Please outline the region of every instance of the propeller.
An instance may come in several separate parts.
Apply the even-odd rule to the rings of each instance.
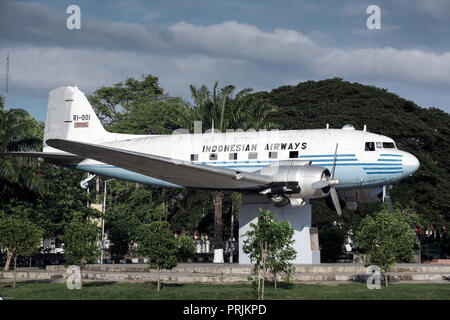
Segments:
[[[325,179],[320,180],[313,183],[312,186],[315,189],[320,189],[328,186],[330,189],[330,195],[334,206],[339,216],[342,214],[342,210],[340,204],[336,189],[335,189],[334,185],[339,184],[339,180],[335,180],[334,177],[336,164],[338,145],[336,142],[336,146],[334,155],[332,168],[331,175]]]

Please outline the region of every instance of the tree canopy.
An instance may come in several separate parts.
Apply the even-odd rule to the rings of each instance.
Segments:
[[[8,110],[4,109],[3,102],[0,98],[0,152],[15,151],[31,151],[39,148],[42,144],[42,138],[41,128],[37,121],[30,116],[27,111],[20,109],[12,109]],[[24,158],[16,158],[1,156],[0,161],[0,192],[11,195],[17,192],[28,193],[40,193],[45,190],[44,184],[36,172],[37,161]]]
[[[356,243],[359,249],[364,251],[366,255],[365,262],[366,266],[374,265],[378,266],[385,276],[386,287],[388,284],[388,278],[387,273],[395,263],[408,262],[412,259],[415,240],[415,234],[412,227],[408,222],[410,219],[405,216],[403,212],[398,209],[392,214],[385,206],[381,211],[376,213],[375,217],[368,216],[362,220],[361,229],[356,233],[355,237]]]
[[[100,229],[97,225],[97,223],[79,213],[74,213],[74,215],[70,222],[65,225],[64,232],[62,236],[62,240],[64,243],[64,252],[67,265],[77,265],[81,268],[83,267],[85,262],[91,263],[98,257],[99,251],[99,238]]]
[[[264,300],[264,282],[266,271],[270,270],[274,277],[275,288],[277,288],[277,274],[281,273],[285,275],[285,280],[289,281],[295,270],[292,261],[296,256],[296,251],[292,246],[294,242],[292,238],[294,233],[293,229],[288,221],[279,222],[271,210],[264,210],[260,209],[257,219],[257,223],[250,223],[250,230],[244,236],[243,252],[249,255],[250,260],[254,266],[254,272],[258,274],[257,285],[257,293],[258,299]]]
[[[168,222],[164,221],[155,221],[149,224],[144,224],[139,227],[137,240],[139,244],[138,249],[139,253],[148,259],[148,264],[150,269],[155,269],[158,275],[157,284],[157,290],[160,291],[160,286],[159,271],[166,269],[172,269],[177,266],[178,261],[177,259],[179,255],[179,243],[169,228]]]
[[[159,86],[157,77],[150,75],[142,75],[142,81],[133,78],[129,78],[123,82],[119,82],[110,87],[102,86],[91,95],[87,97],[93,107],[101,122],[105,125],[117,122],[123,115],[132,111],[132,103],[147,98],[159,98],[163,93],[163,89]]]
[[[8,250],[11,254],[14,261],[14,280],[13,287],[16,287],[16,278],[17,258],[19,255],[26,256],[31,256],[37,249],[41,243],[42,239],[43,231],[31,222],[25,219],[20,219],[13,216],[3,217],[0,220],[0,248],[8,248]]]

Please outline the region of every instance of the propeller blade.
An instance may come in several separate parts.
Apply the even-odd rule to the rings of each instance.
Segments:
[[[330,193],[332,201],[337,212],[340,217],[342,213],[342,211],[339,200],[336,190],[333,186],[330,186]]]
[[[336,164],[337,153],[338,147],[338,143],[336,143],[336,146],[334,156],[332,170],[331,175],[331,179],[335,178],[334,177],[335,170]]]
[[[321,189],[328,186],[329,185],[329,181],[327,180],[321,180],[317,181],[312,184],[312,188],[315,189]]]

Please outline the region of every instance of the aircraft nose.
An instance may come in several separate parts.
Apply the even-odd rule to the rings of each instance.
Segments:
[[[403,158],[403,160],[404,172],[409,175],[411,175],[419,169],[420,164],[417,158],[413,155],[407,152]]]

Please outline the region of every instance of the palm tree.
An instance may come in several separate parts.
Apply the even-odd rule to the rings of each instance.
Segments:
[[[39,128],[36,121],[23,109],[15,109],[5,110],[0,96],[0,154],[9,151],[26,151],[34,149],[41,145],[41,139],[36,138]],[[29,166],[30,161],[22,158],[10,158],[3,154],[0,158],[0,192],[1,198],[6,199],[16,194],[22,194],[29,192],[41,193],[45,190],[42,178]],[[8,270],[11,255],[8,250],[7,261],[5,265],[5,270]]]
[[[27,151],[35,149],[41,145],[41,139],[37,138],[38,130],[36,121],[23,109],[16,109],[4,110],[3,103],[0,103],[0,152],[17,151]],[[42,191],[43,181],[38,174],[25,165],[30,162],[21,158],[10,158],[3,156],[0,160],[0,179],[5,187],[13,185],[27,191],[38,192]]]
[[[180,115],[184,122],[185,128],[192,129],[194,121],[199,120],[208,127],[212,123],[218,124],[218,130],[223,133],[227,128],[232,129],[240,129],[247,130],[251,128],[257,130],[263,128],[270,129],[276,126],[267,121],[269,113],[275,112],[277,108],[269,103],[261,101],[250,94],[254,90],[250,88],[245,88],[233,96],[235,86],[229,85],[218,90],[218,81],[216,81],[213,88],[212,92],[204,85],[197,89],[194,85],[190,85],[190,90],[194,104],[192,109],[188,109],[187,113]],[[215,225],[215,249],[222,249],[222,215],[223,191],[214,191]],[[223,261],[223,256],[216,259],[217,250],[215,252],[215,261]]]

